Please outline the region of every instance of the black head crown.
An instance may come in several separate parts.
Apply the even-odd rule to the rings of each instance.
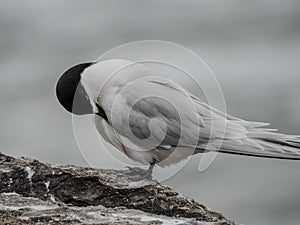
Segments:
[[[85,69],[94,63],[88,62],[90,63],[84,63],[76,65],[70,68],[65,72],[62,75],[59,79],[56,86],[56,95],[58,100],[63,107],[68,111],[74,114],[79,115],[89,114],[93,113],[93,109],[90,103],[89,98],[85,90],[80,81],[81,79],[81,74]]]

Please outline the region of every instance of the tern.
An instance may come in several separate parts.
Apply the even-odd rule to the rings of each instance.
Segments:
[[[73,66],[64,72],[58,80],[56,87],[56,95],[59,102],[67,111],[75,115],[82,115],[93,114],[94,122],[97,130],[105,140],[133,160],[150,166],[141,178],[152,179],[152,171],[155,164],[162,167],[177,163],[192,154],[197,154],[209,152],[216,152],[259,157],[296,160],[300,160],[300,136],[277,133],[277,130],[268,128],[269,123],[247,121],[227,114],[212,107],[199,98],[195,96],[170,79],[164,78],[154,73],[143,64],[121,59],[111,59],[102,61],[83,63]]]

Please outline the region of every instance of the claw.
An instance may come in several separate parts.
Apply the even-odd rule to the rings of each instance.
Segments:
[[[136,167],[127,167],[129,171],[128,175],[134,175],[128,179],[133,181],[150,180],[150,181],[153,180],[152,173],[154,165],[154,162],[152,165],[151,163],[148,170],[144,170],[140,168]]]
[[[152,175],[147,172],[148,173],[142,174],[140,176],[136,176],[134,177],[135,176],[128,178],[132,181],[136,181],[135,182],[143,180],[147,180],[151,181],[152,179]]]

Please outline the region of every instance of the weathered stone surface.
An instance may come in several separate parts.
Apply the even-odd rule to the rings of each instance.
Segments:
[[[18,159],[1,154],[0,156],[0,224],[204,224],[225,225],[234,223],[217,213],[196,202],[181,195],[173,190],[154,181],[142,181],[134,182],[130,179],[133,171],[129,169],[121,171],[102,169],[96,169],[73,166],[61,166],[45,164],[38,161],[24,158]]]

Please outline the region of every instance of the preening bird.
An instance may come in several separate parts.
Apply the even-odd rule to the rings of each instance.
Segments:
[[[59,102],[66,110],[76,115],[94,114],[94,120],[97,130],[106,141],[121,151],[133,160],[149,165],[149,169],[143,177],[151,178],[154,165],[165,166],[176,163],[192,154],[211,152],[217,152],[250,156],[296,160],[300,160],[300,136],[277,133],[276,130],[267,128],[267,123],[247,121],[227,114],[213,108],[197,97],[193,95],[171,80],[156,75],[148,68],[142,64],[120,59],[112,59],[98,62],[81,63],[70,68],[62,74],[57,83],[56,94]]]

